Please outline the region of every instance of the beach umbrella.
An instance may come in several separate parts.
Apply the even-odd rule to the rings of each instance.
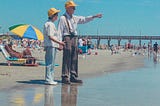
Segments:
[[[14,25],[10,27],[9,26],[9,31],[17,35],[22,38],[27,38],[37,40],[43,40],[44,38],[44,37],[41,31],[35,27],[31,25],[25,24],[17,24],[19,25]]]

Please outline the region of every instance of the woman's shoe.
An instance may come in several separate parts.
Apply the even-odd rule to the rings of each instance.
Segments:
[[[55,81],[46,81],[46,83],[44,84],[51,85],[55,85],[59,84]]]

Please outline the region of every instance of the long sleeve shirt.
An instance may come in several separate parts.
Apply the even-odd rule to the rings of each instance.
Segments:
[[[83,24],[89,22],[93,20],[93,17],[91,16],[83,17],[85,16],[77,16],[73,15],[72,17],[70,16],[66,13],[64,15],[60,17],[58,25],[58,32],[61,36],[61,38],[66,35],[70,35],[70,32],[74,33],[76,36],[77,34],[77,25],[79,24]],[[66,18],[67,16],[67,20],[66,22]],[[67,22],[68,20],[68,24]],[[70,28],[70,31],[69,30]]]

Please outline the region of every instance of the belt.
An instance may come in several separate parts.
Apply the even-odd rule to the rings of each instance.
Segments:
[[[64,37],[79,37],[76,35],[64,35]]]

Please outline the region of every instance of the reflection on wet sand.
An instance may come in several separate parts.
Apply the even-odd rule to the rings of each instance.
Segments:
[[[160,54],[159,54],[155,52],[153,54],[153,60],[154,64],[158,64],[156,63],[160,62]]]
[[[62,83],[61,90],[61,106],[76,106],[77,102],[77,93],[78,89],[77,91],[77,86],[76,84],[70,85],[63,85]],[[45,95],[44,106],[54,106],[54,96],[53,91],[54,93],[53,88],[56,86],[48,85],[46,86],[45,87]]]
[[[21,95],[13,95],[12,100],[11,98],[11,103],[17,106],[24,106],[25,105],[25,101],[23,96]]]
[[[42,93],[38,93],[36,94],[35,95],[33,101],[34,104],[38,104],[41,100],[43,96],[43,94]]]
[[[16,86],[16,91],[15,89],[11,89],[13,90],[9,92],[11,93],[9,94],[11,97],[9,101],[9,106],[11,105],[18,106],[55,106],[53,105],[58,106],[75,106],[77,105],[77,101],[78,87],[80,85],[74,84],[69,85],[63,84],[59,86],[58,85],[56,86],[51,85],[39,86],[38,87],[33,85],[29,86],[25,86],[24,88],[20,89],[19,90]],[[61,93],[59,93],[57,94],[57,90],[59,89]],[[57,101],[58,98],[61,101]],[[54,93],[55,91],[56,93]],[[6,101],[7,103],[7,100]]]
[[[77,102],[77,94],[78,92],[76,83],[74,86],[74,84],[72,85],[62,85],[61,90],[61,106],[76,106]]]
[[[153,56],[153,60],[154,64],[157,64],[157,55],[154,54]]]
[[[148,53],[148,59],[154,58],[153,59],[153,63],[156,64],[159,62],[160,62],[160,55],[158,53],[154,52],[152,53]]]
[[[32,106],[39,105],[40,103],[43,99],[44,95],[41,91],[42,91],[42,88],[28,89],[24,89],[26,88],[20,89],[16,88],[16,91],[14,88],[13,91],[10,91],[9,96],[10,94],[9,103],[7,106],[13,106],[11,105],[18,106],[29,106],[27,105]],[[7,99],[6,101],[8,102]]]
[[[53,91],[54,86],[50,85],[46,85],[48,86],[45,86],[45,101],[44,106],[54,106],[54,102]]]

